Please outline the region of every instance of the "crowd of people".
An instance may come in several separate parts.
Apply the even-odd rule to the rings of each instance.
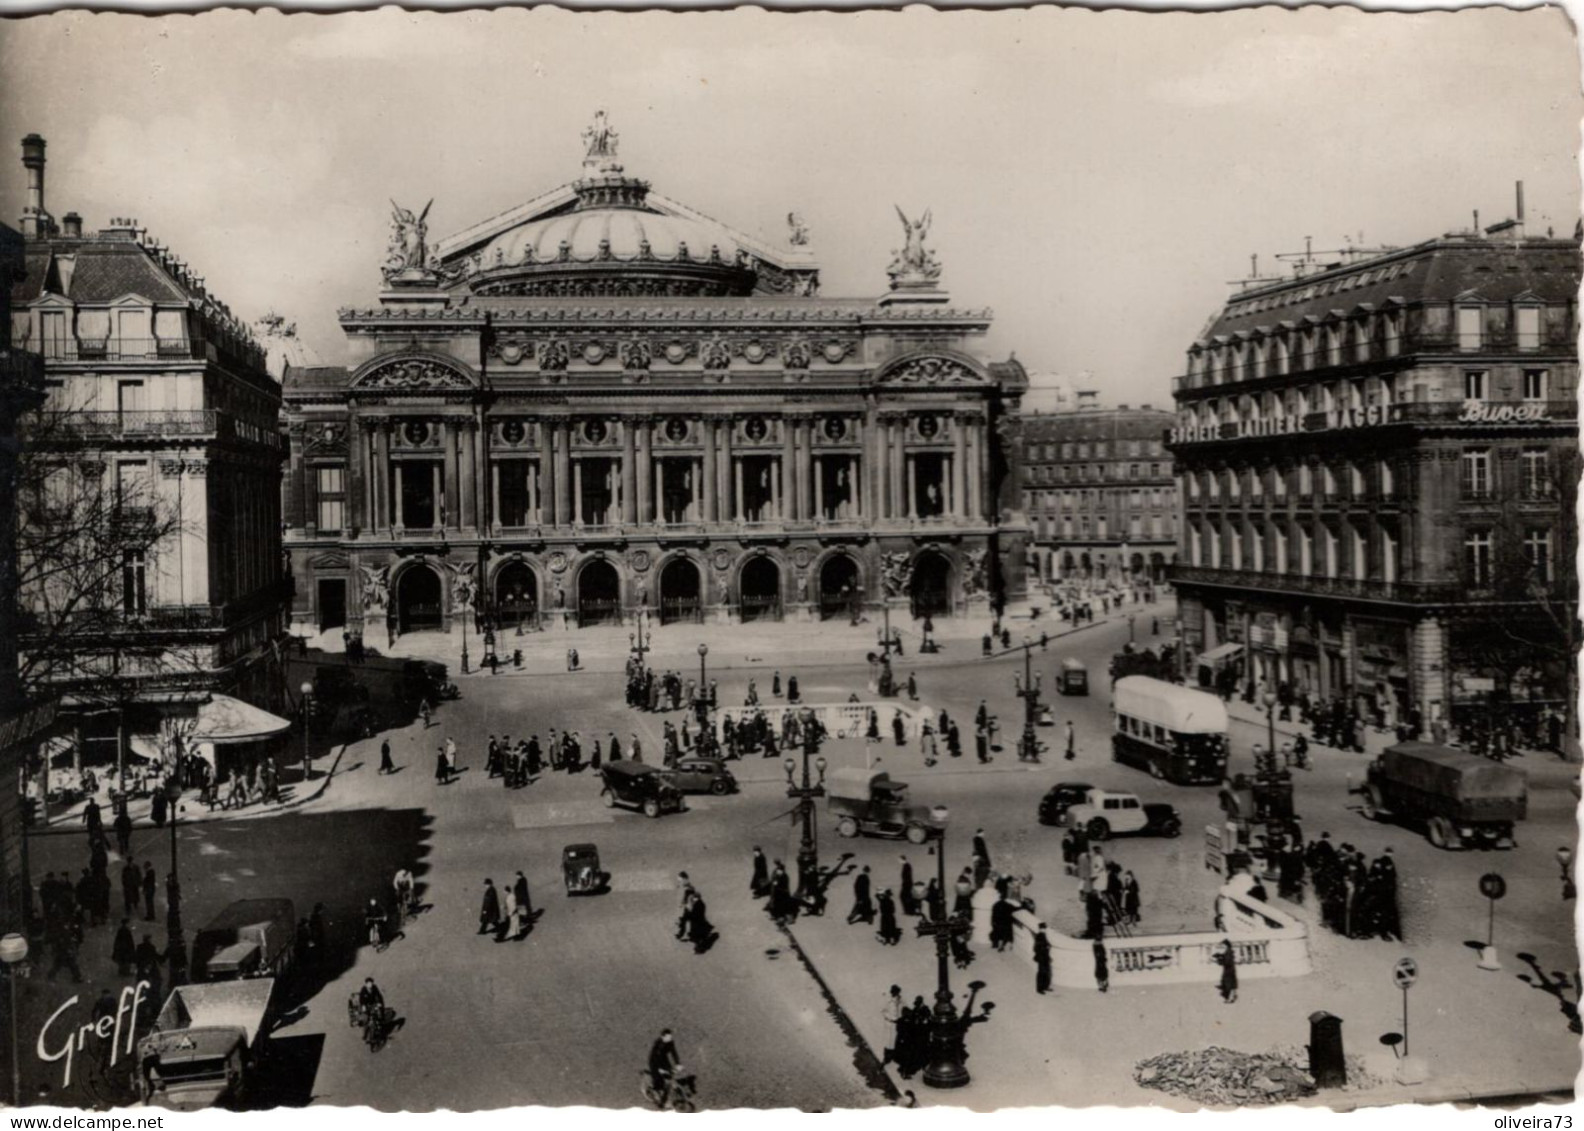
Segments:
[[[1304,851],[1304,862],[1311,877],[1324,925],[1336,933],[1355,939],[1377,938],[1397,942],[1403,941],[1395,859],[1390,846],[1372,862],[1367,862],[1365,854],[1350,844],[1332,845],[1329,833],[1322,833],[1319,840],[1311,843]]]

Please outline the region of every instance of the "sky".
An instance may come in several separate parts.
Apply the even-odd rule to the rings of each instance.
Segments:
[[[445,14],[385,10],[331,16],[225,11],[157,18],[68,12],[0,23],[0,142],[0,219],[17,224],[26,187],[17,141],[31,131],[48,138],[47,207],[57,217],[75,209],[90,230],[130,215],[183,258],[245,320],[278,310],[328,363],[344,358],[338,308],[376,305],[392,199],[415,209],[432,197],[431,242],[578,177],[584,129],[596,108],[608,110],[626,169],[666,195],[747,232],[782,241],[789,210],[806,217],[827,296],[879,296],[901,229],[893,206],[934,215],[930,240],[955,306],[995,311],[989,352],[1099,390],[1105,402],[1166,405],[1185,350],[1258,255],[1262,275],[1278,267],[1277,252],[1412,243],[1512,213],[1515,181],[1524,180],[1530,229],[1571,233],[1579,210],[1579,55],[1561,9],[1384,14],[1344,9],[1257,9],[1208,14],[1113,12],[1049,8],[987,12],[763,13],[581,13],[542,8]]]

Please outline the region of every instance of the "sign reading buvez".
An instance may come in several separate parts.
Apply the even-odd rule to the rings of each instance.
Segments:
[[[1411,419],[1413,404],[1378,404],[1308,413],[1303,416],[1281,415],[1246,421],[1220,423],[1197,427],[1179,427],[1170,430],[1169,443],[1185,443],[1373,427]],[[1470,424],[1540,423],[1549,420],[1549,405],[1545,402],[1497,403],[1465,401],[1456,422]]]

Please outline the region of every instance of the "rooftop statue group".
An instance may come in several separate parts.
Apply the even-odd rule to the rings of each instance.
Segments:
[[[895,257],[887,270],[893,289],[916,289],[932,287],[940,276],[941,268],[933,253],[923,245],[931,224],[931,210],[927,209],[918,220],[910,220],[898,205],[896,209],[904,228],[905,238],[904,248],[893,253]]]

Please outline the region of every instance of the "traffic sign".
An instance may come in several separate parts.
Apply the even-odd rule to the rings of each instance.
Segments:
[[[1392,977],[1397,986],[1405,990],[1412,986],[1417,978],[1417,964],[1411,957],[1404,957],[1397,962],[1393,970]]]
[[[1487,873],[1480,878],[1479,885],[1480,893],[1493,901],[1501,898],[1505,895],[1506,889],[1505,879],[1500,875],[1495,873]]]

